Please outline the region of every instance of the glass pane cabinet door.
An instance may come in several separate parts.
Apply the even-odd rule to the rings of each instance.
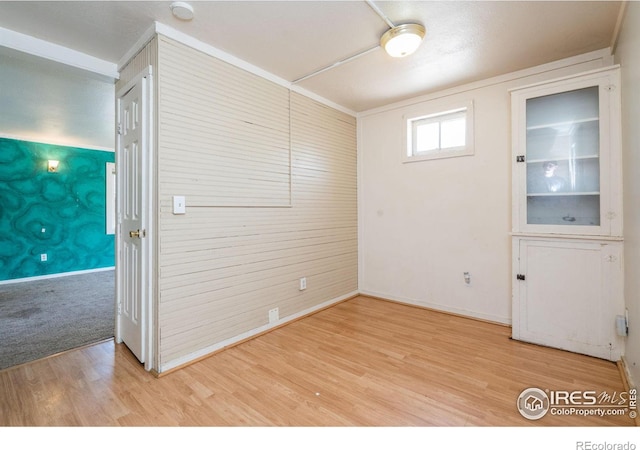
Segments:
[[[526,180],[527,224],[582,226],[600,226],[600,147],[599,86],[594,86],[526,100]]]

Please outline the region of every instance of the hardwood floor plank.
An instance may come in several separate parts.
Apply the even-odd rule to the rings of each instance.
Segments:
[[[534,422],[521,417],[515,403],[522,390],[531,387],[555,390],[589,390],[612,393],[625,390],[619,371],[613,362],[511,340],[508,327],[381,300],[359,296],[218,353],[158,379],[144,370],[126,347],[108,341],[0,372],[0,426],[160,426],[165,427],[308,426],[405,426],[414,427],[437,426],[631,426],[635,423],[626,416],[556,416],[549,414]]]

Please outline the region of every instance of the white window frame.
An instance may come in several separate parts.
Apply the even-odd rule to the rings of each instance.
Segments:
[[[106,165],[106,208],[106,235],[114,235],[116,227],[116,184],[115,163],[111,162],[107,162]]]
[[[402,119],[403,135],[402,158],[402,163],[474,155],[474,123],[473,100],[466,101],[452,102],[429,102],[418,105],[406,111]],[[446,148],[440,148],[419,153],[415,151],[414,138],[414,124],[420,122],[425,122],[440,123],[444,119],[458,114],[465,111],[466,120],[465,141],[465,146]]]

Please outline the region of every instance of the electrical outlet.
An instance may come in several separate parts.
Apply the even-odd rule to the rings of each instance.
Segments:
[[[269,323],[274,323],[278,321],[279,319],[279,310],[278,308],[274,308],[274,309],[269,310]]]
[[[306,277],[301,277],[299,281],[299,290],[301,291],[306,289],[307,287]]]
[[[48,255],[45,253],[44,253],[40,255],[40,261],[42,262],[46,262],[48,259]]]

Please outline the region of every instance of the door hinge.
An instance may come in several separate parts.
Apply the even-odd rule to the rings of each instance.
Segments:
[[[520,155],[516,156],[516,162],[525,162],[525,156],[523,155]]]
[[[122,125],[123,124],[119,123],[117,125],[117,131],[118,135],[122,135],[123,134],[122,129]]]
[[[525,279],[525,275],[523,274],[517,274],[516,277],[519,281],[520,280],[524,281]]]
[[[117,310],[118,315],[121,315],[122,313],[122,307],[121,303],[118,303]]]

